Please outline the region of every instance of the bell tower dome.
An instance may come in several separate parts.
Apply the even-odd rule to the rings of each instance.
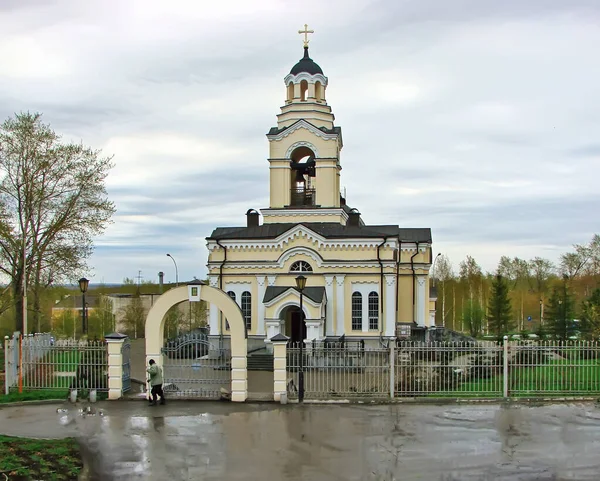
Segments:
[[[265,223],[284,221],[270,218],[274,211],[278,211],[279,219],[286,218],[290,221],[321,221],[345,223],[347,216],[342,207],[343,202],[340,197],[340,175],[341,167],[339,158],[342,145],[341,128],[334,125],[335,118],[326,101],[326,90],[329,82],[321,67],[309,56],[308,33],[315,33],[306,26],[298,32],[304,35],[303,57],[294,65],[284,79],[285,89],[285,100],[277,119],[277,127],[273,127],[267,134],[270,145],[270,208],[262,211]],[[329,211],[321,215],[322,219],[316,220],[320,215],[316,209]]]

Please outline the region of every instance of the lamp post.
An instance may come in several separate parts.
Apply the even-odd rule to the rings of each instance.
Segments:
[[[173,262],[175,267],[176,279],[176,287],[178,287],[178,269],[177,264],[175,260],[171,254],[169,253],[166,254],[166,255],[171,258]]]
[[[304,326],[303,303],[303,291],[306,285],[307,278],[302,275],[295,278],[296,286],[300,293],[300,351],[299,374],[299,385],[298,398],[300,403],[302,403],[304,399],[304,371],[303,373],[304,363],[303,354],[304,340],[302,335]]]
[[[87,292],[89,284],[89,280],[83,277],[78,281],[80,290],[82,293],[82,336],[87,333],[87,314],[86,310],[85,293]]]

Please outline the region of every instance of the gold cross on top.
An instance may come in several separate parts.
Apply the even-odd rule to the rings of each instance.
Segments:
[[[306,23],[304,26],[304,30],[299,30],[298,33],[300,34],[304,34],[304,47],[308,47],[309,42],[308,35],[314,33],[314,30],[308,30],[308,26]]]

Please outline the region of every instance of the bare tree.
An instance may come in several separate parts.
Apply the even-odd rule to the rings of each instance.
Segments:
[[[437,261],[434,276],[438,283],[438,285],[441,285],[442,303],[442,311],[441,316],[442,326],[446,327],[446,318],[447,314],[445,305],[446,303],[446,290],[448,282],[454,278],[454,274],[453,267],[449,259],[446,255],[440,255]]]
[[[73,280],[86,269],[86,260],[92,252],[92,238],[103,232],[115,210],[113,203],[108,200],[104,181],[112,165],[110,158],[101,157],[100,152],[77,144],[62,143],[60,137],[46,124],[41,122],[41,114],[21,113],[5,121],[0,128],[0,272],[9,277],[16,306],[16,329],[23,330],[23,305],[26,301],[27,289],[33,284],[34,312],[39,312],[39,288],[63,280]]]

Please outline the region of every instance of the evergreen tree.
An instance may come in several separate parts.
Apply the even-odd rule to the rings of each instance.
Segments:
[[[577,327],[573,321],[574,302],[568,290],[566,279],[564,279],[562,287],[553,289],[544,316],[544,321],[550,333],[556,338],[565,340],[576,333]]]
[[[514,327],[511,318],[511,307],[508,295],[508,285],[505,279],[498,273],[492,282],[491,290],[491,294],[488,307],[488,323],[490,331],[494,332],[499,337],[509,332]]]

